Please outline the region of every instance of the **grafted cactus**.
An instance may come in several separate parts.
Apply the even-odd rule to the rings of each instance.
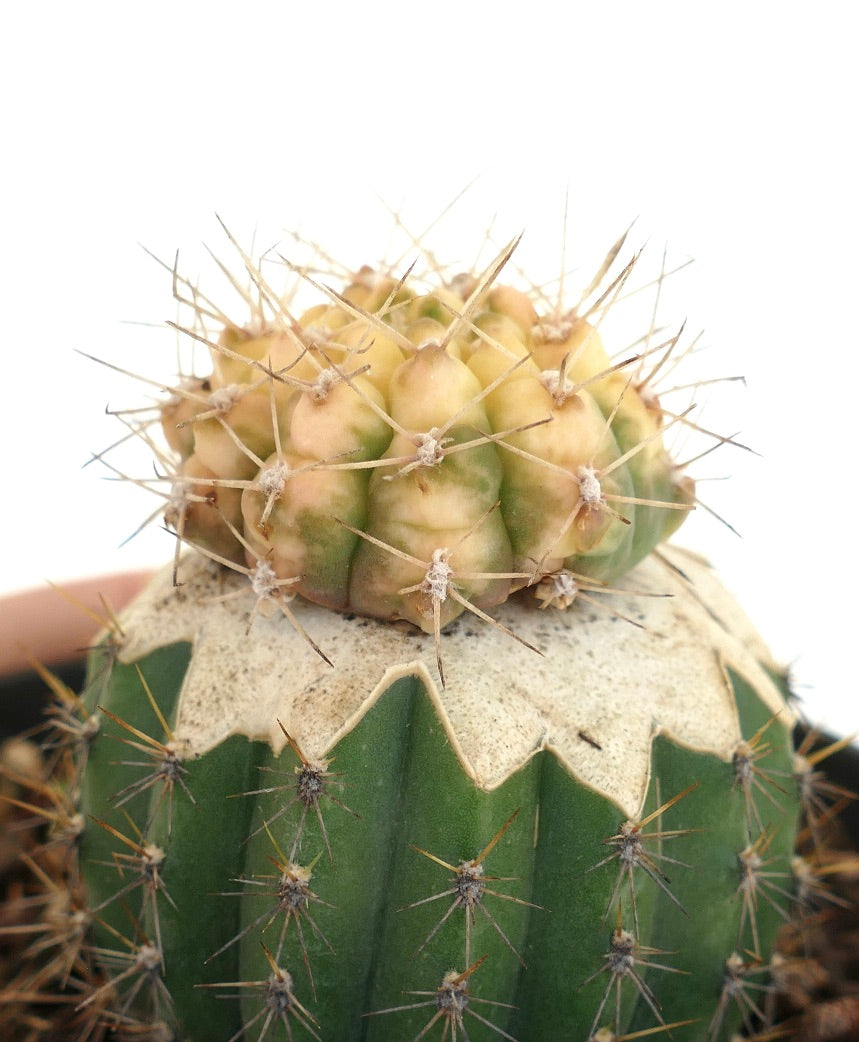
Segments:
[[[70,790],[86,821],[79,843],[80,909],[87,908],[98,965],[79,1008],[84,1025],[108,1024],[122,1036],[233,1042],[243,1038],[601,1040],[647,1037],[720,1040],[767,1020],[766,981],[775,932],[795,911],[792,856],[801,806],[782,679],[751,627],[700,558],[663,545],[695,502],[694,485],[666,450],[665,429],[686,416],[666,409],[651,384],[677,340],[646,335],[637,350],[610,357],[598,329],[600,316],[623,291],[632,265],[612,277],[613,250],[587,304],[570,309],[503,280],[512,245],[481,271],[457,276],[360,269],[337,291],[301,271],[319,299],[301,314],[251,263],[251,319],[232,320],[189,285],[181,293],[195,312],[186,333],[209,348],[212,370],[171,388],[157,415],[170,448],[157,447],[160,494],[182,555],[111,628],[92,660],[83,704],[67,706],[64,721],[75,745]],[[154,429],[134,421],[134,431],[155,446]]]

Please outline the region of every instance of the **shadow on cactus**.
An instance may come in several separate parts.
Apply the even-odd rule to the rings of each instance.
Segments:
[[[202,376],[193,368],[151,413],[119,414],[131,434],[154,450],[158,476],[136,482],[153,490],[176,541],[176,559],[119,621],[104,652],[94,652],[80,719],[100,718],[98,734],[81,734],[79,870],[92,920],[91,952],[99,980],[82,987],[81,1011],[122,1037],[234,1042],[239,1039],[410,1040],[425,1039],[612,1040],[657,1037],[715,1042],[767,1028],[769,962],[778,927],[799,914],[792,856],[802,808],[783,679],[749,624],[700,558],[664,544],[696,502],[693,482],[666,446],[678,430],[723,446],[659,387],[687,349],[652,320],[631,349],[612,355],[602,342],[603,319],[631,299],[637,256],[624,265],[622,238],[573,304],[515,271],[516,241],[464,274],[442,268],[431,251],[345,275],[321,254],[304,264],[271,253],[256,263],[239,250],[244,314],[232,315],[174,269],[174,293],[187,312],[179,331],[208,361]]]

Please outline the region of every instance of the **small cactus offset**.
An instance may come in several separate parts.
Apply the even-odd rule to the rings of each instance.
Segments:
[[[283,1038],[334,1041],[432,1039],[607,1042],[650,1037],[721,1042],[768,1028],[774,936],[825,891],[812,862],[793,858],[804,805],[820,808],[811,762],[794,758],[785,682],[750,625],[700,558],[664,544],[696,503],[694,484],[667,449],[669,427],[708,434],[656,389],[683,349],[653,323],[627,353],[602,345],[601,318],[629,294],[635,260],[622,267],[620,241],[574,305],[514,274],[515,242],[466,275],[442,269],[434,257],[340,275],[331,262],[284,266],[289,289],[244,255],[246,313],[235,316],[174,271],[175,294],[190,312],[180,332],[209,356],[205,369],[168,388],[152,417],[128,414],[124,422],[156,453],[158,506],[176,537],[176,559],[105,632],[80,701],[66,693],[56,716],[64,806],[76,825],[67,872],[79,928],[67,975],[78,984],[80,1037],[231,1042]]]

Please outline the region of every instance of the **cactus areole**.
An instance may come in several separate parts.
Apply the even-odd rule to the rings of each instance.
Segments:
[[[80,805],[86,819],[78,858],[104,980],[81,1002],[81,1013],[127,1037],[226,1042],[242,1039],[584,1041],[648,1036],[724,1040],[758,1014],[774,936],[791,905],[790,867],[799,803],[790,750],[791,717],[779,675],[754,631],[700,558],[663,545],[694,503],[694,486],[668,454],[663,433],[684,414],[667,410],[650,384],[677,339],[610,357],[598,329],[600,316],[622,293],[630,267],[611,277],[608,261],[591,305],[564,310],[538,290],[515,290],[501,278],[512,247],[479,272],[452,277],[362,269],[336,291],[300,271],[319,299],[300,315],[249,262],[251,320],[234,321],[180,279],[175,282],[195,313],[185,332],[211,352],[211,373],[183,379],[158,407],[166,448],[144,422],[133,429],[156,450],[166,519],[183,551],[111,628],[91,660],[85,710],[101,720],[78,748]]]

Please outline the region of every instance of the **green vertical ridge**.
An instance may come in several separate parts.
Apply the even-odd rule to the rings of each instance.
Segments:
[[[660,781],[662,802],[694,781],[698,786],[664,816],[663,827],[691,831],[663,844],[664,853],[689,863],[690,869],[665,864],[672,891],[690,913],[681,915],[664,894],[659,894],[651,944],[677,955],[651,959],[684,968],[685,977],[652,970],[645,977],[664,1008],[665,1020],[701,1018],[698,1024],[686,1029],[689,1038],[705,1038],[723,986],[725,960],[735,951],[751,963],[752,933],[747,919],[740,933],[743,903],[739,888],[741,876],[738,854],[761,835],[756,822],[752,820],[750,837],[744,793],[735,779],[734,764],[701,755],[658,736],[653,745],[653,773]],[[791,779],[792,751],[789,730],[776,719],[741,676],[728,672],[739,712],[741,732],[747,740],[769,722],[762,740],[769,748],[759,760],[760,781],[783,806],[780,811],[756,788],[752,794],[766,829],[781,819],[763,853],[763,873],[777,873],[772,882],[789,893],[793,890],[790,862],[799,807],[795,782]],[[789,914],[790,898],[770,890],[757,896],[755,913],[761,942],[760,965],[768,963],[776,933],[785,920],[766,898],[766,892]],[[719,1038],[727,1038],[743,1021],[738,1005],[732,1001],[727,1003]],[[640,1001],[632,1025],[639,1029],[654,1024],[653,1013]],[[755,985],[766,984],[766,973],[757,973],[749,978]],[[750,988],[748,995],[760,1007],[763,992]],[[647,808],[657,806],[652,789]]]
[[[414,685],[406,680],[393,687],[336,748],[330,770],[338,776],[327,781],[325,789],[361,817],[357,818],[324,798],[320,805],[334,856],[331,862],[314,811],[307,814],[296,861],[306,866],[318,856],[309,888],[333,908],[311,902],[308,911],[334,950],[330,950],[305,920],[301,922],[318,1002],[314,1002],[294,922],[288,928],[281,966],[293,975],[297,999],[317,1016],[324,1039],[357,1039],[374,963],[368,956],[375,943],[381,906],[386,897],[389,855],[399,823],[396,812],[380,813],[380,809],[397,807],[399,782],[406,748],[400,737],[407,734],[414,701]],[[250,843],[246,877],[278,874],[269,858],[289,857],[301,808],[296,804],[269,827],[280,853],[264,829]],[[243,979],[261,979],[270,972],[261,949],[258,930],[251,931],[242,943]],[[261,772],[254,787],[294,784],[296,756],[287,748],[279,758],[268,756],[265,765],[284,773]],[[263,797],[254,819],[254,829],[294,797],[293,789]],[[243,922],[249,924],[268,907],[274,908],[273,899],[241,898]],[[280,914],[262,936],[269,948],[276,952],[282,921]],[[244,1004],[246,1020],[260,1007],[258,998],[249,998]]]
[[[461,768],[431,704],[421,689],[406,737],[409,752],[401,779],[397,841],[391,850],[388,900],[393,911],[378,934],[378,956],[367,1010],[381,1010],[427,1000],[427,996],[409,996],[408,991],[435,991],[447,970],[466,971],[465,910],[456,907],[431,940],[425,940],[454,902],[455,873],[418,852],[414,846],[455,867],[480,855],[515,811],[521,811],[484,861],[485,876],[512,877],[486,881],[486,888],[532,901],[532,847],[535,770],[530,765],[496,791],[488,793],[475,786]],[[514,1001],[520,968],[517,958],[478,906],[471,928],[470,964],[486,956],[486,961],[469,980],[469,992],[501,1003]],[[522,954],[530,908],[484,892],[482,906],[500,926],[515,949]],[[366,1039],[413,1038],[434,1013],[434,1008],[426,1009],[370,1017]],[[504,1023],[509,1013],[486,1006],[481,1011],[491,1021]],[[479,1038],[478,1022],[467,1016],[469,1034],[474,1026]],[[438,894],[446,895],[419,906],[415,903]]]
[[[97,863],[111,860],[112,852],[134,853],[90,819],[94,817],[110,824],[131,839],[137,839],[132,822],[142,831],[151,817],[153,801],[161,792],[160,782],[118,808],[114,797],[153,771],[154,764],[144,751],[128,745],[128,741],[143,744],[137,736],[100,713],[101,727],[89,750],[86,769],[81,781],[81,811],[87,818],[81,844],[81,863],[90,905],[94,908],[118,889],[121,879],[115,867]],[[97,660],[91,673],[83,697],[88,712],[96,714],[98,705],[102,705],[119,718],[160,743],[166,741],[164,730],[149,702],[135,666]],[[190,657],[190,648],[186,643],[159,649],[139,665],[165,719],[171,721],[179,691]],[[127,936],[132,932],[129,916],[118,902],[99,912],[99,917]],[[99,942],[116,948],[116,939],[102,935]],[[143,763],[143,767],[126,765],[131,761]],[[186,798],[177,792],[175,803]]]
[[[168,850],[163,883],[177,907],[175,911],[164,897],[158,898],[165,962],[165,979],[184,1026],[183,1042],[200,1042],[231,1037],[241,1026],[239,1003],[214,998],[232,989],[206,990],[199,985],[244,979],[239,950],[235,946],[210,961],[206,961],[241,928],[241,910],[237,899],[218,896],[222,892],[242,889],[232,881],[242,873],[247,849],[243,844],[250,830],[253,801],[229,797],[253,787],[256,775],[255,764],[268,747],[234,735],[201,759],[189,762],[187,784],[197,803],[196,807],[180,792],[174,803],[172,837],[168,843],[166,813],[159,813],[154,838]]]
[[[435,1014],[434,993],[447,970],[466,970],[464,909],[455,908],[431,940],[424,941],[453,903],[455,872],[417,852],[419,847],[452,867],[479,855],[516,810],[516,818],[485,859],[487,886],[518,901],[483,893],[483,904],[526,964],[525,968],[478,907],[471,936],[470,962],[487,958],[469,980],[470,1009],[522,1042],[586,1039],[611,978],[603,967],[617,919],[608,904],[621,865],[610,842],[625,818],[615,805],[571,776],[551,750],[538,752],[498,789],[487,793],[465,774],[423,684],[414,676],[394,683],[333,751],[325,790],[355,813],[324,799],[320,803],[333,854],[330,859],[314,809],[306,817],[295,861],[314,867],[310,887],[324,903],[311,903],[309,910],[332,949],[301,919],[316,992],[315,1000],[294,921],[288,928],[280,965],[293,976],[295,996],[318,1021],[318,1033],[327,1042],[400,1042],[414,1038]],[[259,940],[276,952],[283,914],[262,929],[275,907],[280,863],[290,855],[301,809],[294,801],[296,754],[288,747],[275,758],[267,744],[234,737],[188,766],[187,782],[197,807],[177,788],[173,797],[173,837],[168,839],[165,803],[148,837],[167,849],[163,882],[179,909],[158,897],[167,975],[183,1042],[226,1042],[263,1009],[263,989],[199,988],[217,982],[264,982],[271,973]],[[736,948],[740,909],[737,853],[748,840],[743,793],[735,786],[733,764],[679,746],[663,736],[653,740],[653,774],[645,815],[696,783],[696,787],[643,831],[690,830],[674,839],[648,839],[645,849],[690,863],[688,868],[656,861],[688,916],[638,869],[635,890],[641,943],[669,952],[638,957],[683,969],[683,975],[637,966],[653,990],[665,1023],[698,1016],[700,1023],[671,1033],[678,1042],[702,1038],[718,1000],[724,958]],[[115,766],[125,747],[107,736],[123,730],[106,719],[85,775],[84,808],[129,834],[130,826],[106,798],[148,768]],[[161,740],[161,731],[133,667],[115,666],[107,688],[94,697],[120,717]],[[148,657],[141,667],[164,713],[171,719],[189,650],[178,645]],[[114,865],[96,865],[122,847],[112,836],[92,824],[85,833],[83,871],[93,904],[118,884]],[[778,721],[764,735],[771,749],[761,761],[792,824],[797,798],[789,780],[790,752],[787,729]],[[616,1024],[613,988],[598,1025],[629,1032],[659,1024],[630,981],[623,981],[620,1024]],[[768,711],[742,680],[732,677],[747,738],[766,722]],[[131,938],[131,917],[140,910],[140,889],[104,911],[106,920]],[[765,856],[786,867],[792,830],[778,829]],[[769,945],[781,918],[760,900],[757,913],[762,941]],[[465,1023],[471,1042],[491,1042],[501,1036],[466,1012]],[[159,784],[128,809],[134,820],[144,821],[159,796]],[[618,890],[623,927],[633,930],[629,893],[626,883]],[[262,916],[260,924],[213,959],[212,954]],[[725,1019],[725,1032],[739,1021],[733,1009]],[[771,803],[758,797],[765,822]],[[480,998],[510,1005],[513,1009],[476,1002]],[[294,1021],[295,1038],[310,1036]],[[430,1003],[416,1010],[397,1009],[418,1002]]]
[[[529,970],[522,978],[511,1033],[520,1040],[585,1038],[605,987],[601,975],[587,983],[589,977],[599,971],[614,922],[613,914],[605,915],[617,872],[617,861],[595,868],[612,850],[602,843],[615,833],[623,816],[615,805],[574,779],[551,752],[540,753],[539,824],[534,897],[547,911],[531,919],[526,955]],[[646,906],[639,910],[645,916]]]

